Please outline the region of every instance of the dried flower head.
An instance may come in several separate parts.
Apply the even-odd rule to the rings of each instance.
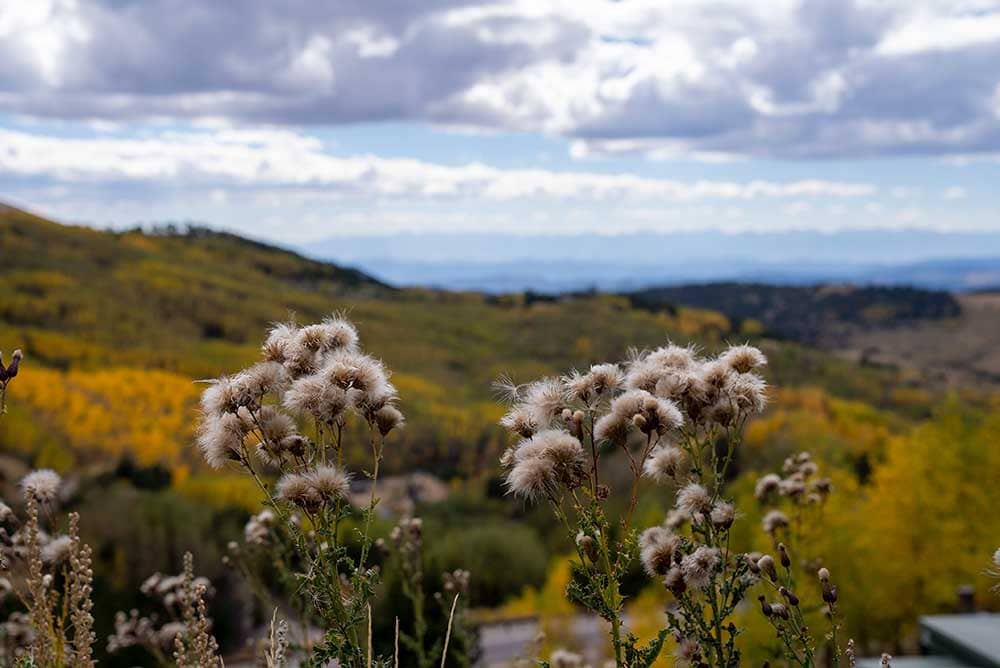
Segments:
[[[556,491],[557,481],[555,467],[552,461],[543,457],[532,457],[517,463],[507,474],[506,481],[508,492],[531,502],[552,497]]]
[[[56,500],[60,486],[62,482],[61,477],[54,471],[50,469],[40,469],[27,474],[21,481],[20,486],[26,498],[30,496],[42,504],[50,503]]]
[[[749,345],[737,345],[731,346],[721,355],[719,359],[730,368],[740,374],[744,374],[754,370],[767,364],[766,356],[757,348]]]
[[[677,493],[676,500],[676,508],[692,518],[706,514],[711,510],[712,502],[711,494],[701,485],[694,482],[690,482]]]
[[[322,465],[304,474],[308,484],[314,495],[326,503],[341,499],[347,498],[350,490],[350,476],[335,466]]]
[[[661,484],[675,480],[685,474],[689,464],[688,457],[682,449],[672,445],[657,447],[645,462],[643,470],[644,474],[656,482]]]
[[[529,407],[523,404],[516,404],[500,420],[501,425],[513,433],[521,436],[527,438],[531,437],[539,428]]]
[[[640,537],[640,553],[641,561],[648,576],[665,575],[671,566],[674,554],[680,542],[678,536],[671,531],[664,527],[652,527],[644,531]]]
[[[732,525],[735,519],[735,509],[732,503],[718,501],[712,508],[710,515],[711,522],[716,528],[723,529],[729,529]]]
[[[779,490],[781,483],[781,478],[777,474],[769,473],[758,479],[755,486],[755,497],[759,500],[764,500],[770,495]]]
[[[700,590],[708,587],[715,570],[720,562],[719,549],[701,545],[693,552],[682,559],[681,567],[687,587]]]
[[[71,537],[67,535],[63,535],[51,539],[42,547],[41,552],[42,561],[47,565],[52,566],[58,566],[68,559],[73,545],[73,541]]]
[[[238,460],[242,455],[243,442],[246,436],[246,425],[235,413],[225,413],[221,415],[207,417],[200,425],[197,436],[197,444],[209,466],[215,469],[219,469],[228,461]]]
[[[309,475],[304,473],[287,473],[280,478],[276,486],[276,497],[291,504],[310,511],[318,508],[321,504],[321,500]]]
[[[401,428],[405,421],[403,414],[394,405],[386,405],[374,412],[374,421],[381,435],[386,436],[392,431]]]
[[[764,531],[772,535],[777,529],[787,527],[789,523],[789,520],[786,514],[779,510],[771,510],[766,514],[762,520],[762,527]]]

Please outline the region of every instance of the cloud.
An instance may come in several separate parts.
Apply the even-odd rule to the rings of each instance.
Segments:
[[[235,195],[227,190],[252,190],[255,197],[279,190],[302,194],[317,200],[349,196],[377,199],[485,199],[501,203],[532,199],[552,200],[613,201],[622,198],[668,202],[704,200],[759,200],[806,197],[863,198],[876,194],[876,187],[868,183],[805,179],[790,181],[755,180],[744,182],[709,180],[684,181],[635,175],[536,169],[501,169],[477,162],[453,167],[414,159],[387,158],[370,155],[340,156],[330,153],[320,140],[291,130],[218,128],[163,131],[138,138],[100,135],[92,138],[71,138],[0,129],[0,176],[82,188],[94,185],[110,185],[126,191],[133,187],[209,192],[213,201],[220,200],[219,192],[226,192],[227,201]]]
[[[429,0],[417,3],[271,1],[207,2],[92,0],[36,0],[0,3],[0,111],[37,116],[117,122],[155,118],[187,119],[222,118],[239,123],[302,126],[389,120],[435,123],[491,130],[517,129],[570,138],[575,155],[626,154],[728,160],[740,157],[821,158],[885,155],[972,155],[1000,152],[1000,98],[995,63],[1000,61],[1000,6],[989,0],[696,0],[611,2],[604,0]]]

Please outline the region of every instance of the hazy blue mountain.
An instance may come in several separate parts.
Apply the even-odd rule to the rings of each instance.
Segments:
[[[394,285],[417,285],[496,292],[528,290],[558,292],[595,288],[625,292],[650,286],[712,281],[748,281],[795,285],[822,282],[845,282],[916,286],[953,290],[969,290],[1000,286],[1000,233],[946,233],[917,230],[873,231],[829,233],[808,232],[721,234],[712,233],[546,236],[419,234],[335,238],[300,249],[309,255],[356,266]]]

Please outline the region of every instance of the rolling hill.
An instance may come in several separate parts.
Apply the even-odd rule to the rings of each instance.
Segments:
[[[594,294],[538,299],[525,295],[487,296],[481,294],[392,288],[362,273],[233,236],[196,228],[113,232],[61,225],[6,206],[0,213],[0,340],[4,349],[24,348],[27,371],[12,391],[12,417],[0,426],[0,446],[66,469],[74,462],[134,456],[141,462],[198,469],[188,447],[198,387],[191,381],[232,371],[254,359],[265,326],[291,316],[309,322],[343,310],[358,324],[366,348],[383,357],[394,372],[410,422],[400,454],[389,466],[417,463],[443,474],[483,472],[503,440],[494,423],[501,413],[489,386],[501,373],[524,380],[605,359],[621,359],[629,347],[657,346],[669,339],[712,347],[726,340],[755,336],[753,328],[741,328],[716,311],[681,306],[668,309],[635,308],[627,297]],[[770,380],[783,385],[818,384],[832,394],[884,404],[901,381],[892,370],[861,366],[795,343],[765,342],[774,361]]]

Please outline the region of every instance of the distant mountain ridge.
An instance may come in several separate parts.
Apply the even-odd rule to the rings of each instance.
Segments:
[[[949,233],[920,230],[865,230],[828,233],[802,231],[726,234],[717,232],[662,234],[585,235],[423,234],[404,233],[390,236],[345,237],[316,242],[301,250],[309,256],[355,265],[391,284],[503,293],[529,290],[551,294],[588,289],[621,292],[663,285],[725,281],[804,285],[828,282],[912,286],[959,291],[974,290],[1000,285],[1000,233]]]

